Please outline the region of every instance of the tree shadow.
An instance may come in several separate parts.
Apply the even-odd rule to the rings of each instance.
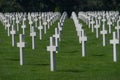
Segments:
[[[49,66],[51,64],[44,63],[40,64],[36,64],[34,63],[32,64],[27,64],[25,65],[37,66]]]
[[[76,53],[80,51],[77,50],[74,50],[66,52],[67,53]]]
[[[58,72],[70,72],[75,73],[79,73],[86,72],[84,70],[72,69],[67,69],[65,70],[58,70]]]
[[[98,56],[96,57],[104,56],[104,54],[93,54],[93,56]]]
[[[9,58],[5,60],[15,61],[19,61],[19,59],[12,58]]]

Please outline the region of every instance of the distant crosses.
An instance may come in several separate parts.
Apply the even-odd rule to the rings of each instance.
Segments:
[[[17,47],[21,48],[20,49],[20,65],[23,65],[24,63],[24,53],[23,48],[25,47],[25,43],[23,39],[23,35],[21,33],[19,36],[20,41],[19,39],[19,42],[17,43]]]
[[[81,24],[77,21],[77,17],[75,13],[73,11],[72,16],[73,20],[76,28],[77,34],[79,38],[79,43],[83,44],[82,45],[82,57],[85,57],[86,52],[85,51],[85,42],[87,41],[87,37],[85,36],[84,29],[82,29],[82,24]]]
[[[12,36],[12,46],[15,46],[15,36],[16,32],[13,25],[12,26],[12,31],[11,29],[10,33]]]
[[[54,45],[56,44],[54,42],[55,38],[54,37],[50,37],[50,46],[47,46],[47,51],[50,51],[50,69],[51,71],[55,71],[56,69],[56,52],[58,47]]]
[[[60,29],[59,28],[55,28],[55,34],[51,37],[50,38],[50,44],[51,45],[47,46],[47,51],[51,52],[50,53],[50,69],[51,71],[55,71],[56,69],[56,53],[58,53],[59,49],[60,36],[61,32],[60,34]],[[58,21],[58,27],[62,27],[61,26]],[[62,16],[67,16],[64,12]],[[63,24],[64,22],[66,20],[63,20]],[[62,18],[62,17],[61,16],[61,18]],[[65,18],[64,17],[64,19],[65,19]],[[61,30],[62,32],[62,29]]]
[[[113,44],[113,61],[116,62],[117,62],[117,50],[115,49],[117,49],[116,45],[117,46],[118,43],[119,45],[119,41],[116,37],[116,33],[114,31],[113,33],[113,38],[114,39],[110,40],[110,44]]]
[[[34,29],[34,27],[32,27],[32,33],[31,31],[30,35],[32,38],[32,49],[35,49],[35,39],[36,33]]]

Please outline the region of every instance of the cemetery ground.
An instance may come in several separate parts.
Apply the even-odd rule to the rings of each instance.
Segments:
[[[36,37],[36,49],[34,50],[31,49],[32,45],[31,42],[31,38],[29,35],[29,29],[27,26],[26,38],[25,36],[26,48],[24,49],[25,53],[24,55],[25,57],[25,64],[22,66],[19,65],[19,48],[11,46],[11,35],[9,38],[7,35],[7,31],[5,31],[1,23],[0,24],[0,80],[120,80],[120,54],[118,54],[118,62],[113,62],[113,56],[112,58],[113,53],[112,49],[112,45],[109,44],[109,40],[112,39],[112,36],[108,34],[107,37],[106,41],[107,43],[105,47],[102,46],[102,34],[98,40],[95,36],[95,31],[93,34],[91,31],[87,26],[86,24],[81,21],[80,21],[84,26],[85,31],[88,38],[88,40],[86,43],[86,53],[87,53],[85,57],[82,57],[81,44],[79,44],[79,42],[73,21],[71,20],[73,19],[66,19],[65,23],[60,44],[60,51],[56,56],[57,69],[55,72],[51,72],[50,69],[50,58],[49,60],[50,53],[46,51],[46,46],[50,45],[49,44],[49,38],[54,32],[54,28],[57,27],[57,22],[48,30],[47,34],[43,35],[43,39],[39,41],[39,36]],[[16,42],[20,41],[19,40],[19,35],[16,35]],[[120,53],[120,45],[116,46],[119,48],[118,53]],[[39,34],[39,31],[37,31],[37,34]]]

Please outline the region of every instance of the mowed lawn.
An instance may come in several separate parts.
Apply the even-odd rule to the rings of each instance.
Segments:
[[[81,44],[79,44],[79,40],[78,39],[76,30],[73,22],[71,19],[67,19],[65,22],[62,34],[61,36],[60,49],[59,53],[56,55],[57,63],[57,69],[55,72],[51,72],[50,69],[50,63],[49,52],[46,51],[46,48],[49,44],[49,38],[54,32],[55,27],[57,27],[57,21],[47,32],[47,34],[44,34],[42,40],[39,40],[39,32],[37,29],[36,45],[36,49],[32,51],[31,37],[28,35],[30,35],[29,31],[29,27],[27,24],[27,30],[25,38],[26,46],[24,50],[25,51],[24,55],[25,59],[25,64],[22,66],[19,65],[19,48],[16,47],[18,46],[12,47],[11,44],[11,36],[9,37],[8,38],[7,33],[1,23],[0,24],[0,80],[120,80],[120,45],[116,46],[119,48],[118,53],[118,62],[113,62],[112,53],[112,45],[109,44],[109,40],[112,39],[112,34],[108,34],[106,40],[106,45],[104,48],[102,45],[102,36],[98,39],[95,38],[95,31],[93,34],[91,31],[82,21],[80,21],[83,25],[83,27],[85,30],[88,40],[86,43],[86,57],[82,57],[81,54]],[[19,39],[18,33],[16,36],[16,43],[17,41],[18,43]],[[22,31],[18,32],[21,33],[21,32]]]

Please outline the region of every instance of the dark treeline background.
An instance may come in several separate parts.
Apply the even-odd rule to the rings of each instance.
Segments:
[[[77,12],[82,10],[83,11],[93,11],[97,10],[95,11],[100,10],[116,10],[120,11],[120,0],[0,0],[0,11],[3,12],[17,12],[15,11],[22,12],[20,11],[25,12],[32,12],[43,11],[41,12],[46,11],[61,11],[59,12],[67,11],[69,14],[71,11],[75,11]]]

